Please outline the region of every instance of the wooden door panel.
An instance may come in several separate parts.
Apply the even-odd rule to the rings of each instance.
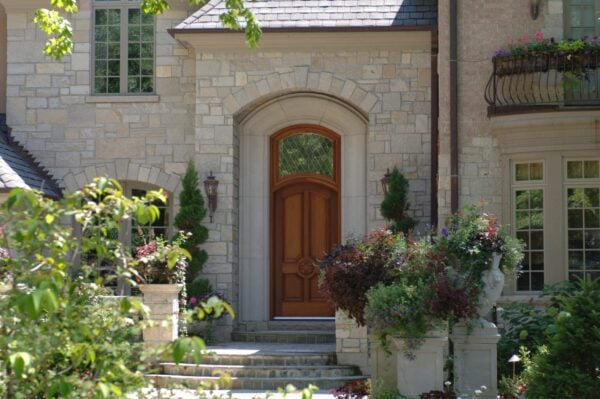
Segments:
[[[336,190],[320,184],[299,179],[298,181],[274,192],[274,234],[275,316],[333,316],[333,310],[330,304],[325,301],[319,290],[318,284],[319,274],[319,262],[338,239],[339,232],[338,199]]]
[[[283,215],[283,242],[287,243],[282,247],[283,251],[283,262],[296,262],[302,257],[303,247],[303,217],[304,197],[302,192],[289,195],[282,198]]]
[[[310,234],[309,240],[310,246],[309,250],[310,256],[314,259],[322,259],[332,247],[331,236],[331,212],[330,203],[332,200],[330,193],[326,193],[310,192],[310,224],[309,228]]]

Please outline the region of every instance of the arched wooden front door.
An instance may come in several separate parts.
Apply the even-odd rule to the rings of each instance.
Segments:
[[[272,317],[315,317],[334,316],[333,308],[323,297],[318,289],[319,271],[319,262],[340,239],[340,169],[339,165],[340,137],[332,131],[318,126],[308,125],[297,125],[283,130],[272,136],[271,141],[271,259],[272,281]]]

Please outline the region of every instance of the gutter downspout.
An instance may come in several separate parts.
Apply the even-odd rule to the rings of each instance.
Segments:
[[[438,225],[438,191],[439,187],[438,183],[439,173],[439,89],[438,62],[438,28],[432,29],[431,58],[431,151],[431,226],[434,231]]]
[[[450,40],[450,57],[449,61],[450,71],[449,81],[450,87],[450,161],[451,193],[451,213],[458,212],[459,200],[459,180],[458,171],[459,167],[458,140],[458,75],[457,62],[458,48],[457,44],[458,38],[458,0],[450,0]]]

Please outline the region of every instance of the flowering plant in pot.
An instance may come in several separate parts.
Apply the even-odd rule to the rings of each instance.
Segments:
[[[188,252],[180,246],[186,240],[186,236],[181,232],[170,242],[159,236],[155,237],[151,231],[150,236],[150,241],[136,248],[135,252],[134,269],[136,273],[135,278],[139,284],[185,284],[185,271],[187,267],[187,259],[191,256]]]
[[[375,232],[365,240],[350,242],[347,246],[333,252],[323,263],[326,268],[322,274],[322,289],[336,307],[345,311],[360,324],[366,323],[385,349],[389,348],[388,337],[401,336],[407,342],[405,354],[410,357],[412,350],[417,349],[429,332],[448,329],[448,323],[476,318],[486,312],[480,308],[482,304],[488,305],[488,298],[482,294],[487,284],[488,275],[494,264],[494,253],[503,256],[496,256],[497,265],[507,272],[515,270],[522,257],[520,243],[508,235],[493,216],[483,213],[481,207],[468,207],[460,213],[452,216],[448,223],[449,228],[437,236],[425,237],[415,241],[406,239],[403,235],[381,230]],[[502,282],[493,287],[502,290]]]

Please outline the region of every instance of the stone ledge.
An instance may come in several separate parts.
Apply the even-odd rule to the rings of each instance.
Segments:
[[[85,98],[85,103],[130,103],[141,102],[152,103],[160,101],[160,95],[90,95]]]

